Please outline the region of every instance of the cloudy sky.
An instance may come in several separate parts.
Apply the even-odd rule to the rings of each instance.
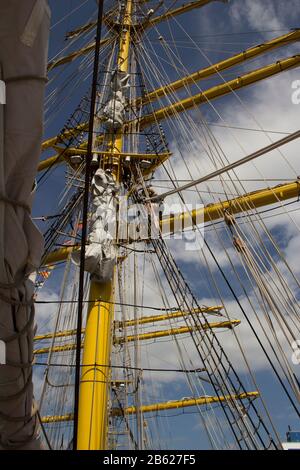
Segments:
[[[228,162],[234,161],[299,129],[300,106],[292,102],[293,83],[300,78],[300,71],[296,68],[202,106],[168,123],[162,122],[173,155],[166,169],[179,180],[197,178]],[[217,62],[252,46],[282,35],[300,26],[300,0],[233,0],[227,3],[216,1],[199,10],[183,15],[148,32],[142,45],[143,55],[142,63],[148,88]],[[237,304],[226,286],[215,262],[201,246],[202,236],[196,232],[195,250],[187,251],[185,241],[169,240],[168,245],[201,305],[219,305],[221,299],[230,318],[239,318],[242,324],[233,332],[221,331],[219,337],[246,384],[253,388],[234,335],[238,336],[275,424],[283,438],[289,424],[299,429],[295,416]],[[299,253],[300,243],[299,231],[300,223],[298,203],[288,206],[280,206],[251,225],[247,219],[239,220],[239,232],[249,244],[258,266],[262,258],[260,242],[265,242],[274,261],[273,265],[265,259],[260,268],[272,294],[284,298],[286,312],[298,311],[299,289],[296,281],[300,273]],[[190,203],[206,203],[216,202],[260,188],[275,186],[281,182],[295,180],[300,173],[298,150],[300,142],[296,141],[240,168],[222,181],[206,183],[191,191],[184,192],[184,199]],[[253,283],[253,274],[233,247],[231,234],[222,224],[205,228],[204,235],[255,329],[260,330],[256,314],[260,312],[261,293]],[[45,137],[57,134],[89,88],[91,71],[78,68],[78,63],[70,70],[64,67],[48,87]],[[50,0],[52,18],[49,57],[53,59],[64,46],[64,33],[90,20],[95,8],[95,1],[63,0]],[[162,431],[165,435],[166,445],[176,448],[206,448],[208,444],[201,422],[195,414],[184,416],[186,431],[184,438],[180,430],[182,416],[172,417],[162,423]],[[192,86],[189,92],[196,93],[255,69],[299,53],[299,44],[295,43],[268,53]],[[57,213],[58,203],[63,203],[64,167],[59,167],[41,181],[35,206],[35,215]],[[149,401],[170,400],[192,395],[188,384],[178,375],[154,374],[151,381],[155,384],[148,394]],[[166,367],[175,368],[179,365],[178,350],[171,342],[159,341],[154,344],[148,343],[142,361],[152,367],[162,367],[162,358]],[[147,259],[143,300],[145,305],[160,306],[162,301],[149,255]],[[41,297],[57,299],[62,271],[60,266],[49,280]],[[52,326],[55,307],[38,309],[37,317],[43,330]],[[278,336],[289,359],[289,365],[299,377],[299,366],[294,367],[291,361],[291,348],[279,330]],[[185,351],[191,362],[196,362],[195,352],[191,350],[188,337],[179,341],[181,350]],[[64,74],[78,74],[78,82],[74,89],[63,88]],[[165,170],[161,170],[157,172],[157,191],[163,192],[168,186]],[[161,275],[163,289],[168,292],[168,285]],[[186,94],[186,90],[178,93],[178,98]],[[206,392],[200,386],[197,391],[201,394]],[[162,273],[156,262],[157,271]],[[63,99],[64,106],[58,106]],[[167,7],[173,3],[168,0]],[[169,294],[171,306],[173,300]]]

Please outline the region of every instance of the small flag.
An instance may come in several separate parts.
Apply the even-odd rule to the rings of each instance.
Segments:
[[[44,279],[48,279],[48,278],[50,275],[50,271],[41,271],[37,274],[39,275]]]

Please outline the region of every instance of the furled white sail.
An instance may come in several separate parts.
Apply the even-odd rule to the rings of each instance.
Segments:
[[[126,90],[129,86],[129,74],[123,74],[119,71],[115,71],[111,77],[109,99],[103,111],[102,119],[106,128],[116,130],[120,128],[124,124],[126,107]]]
[[[114,268],[117,254],[115,246],[116,220],[116,197],[118,190],[118,186],[111,174],[99,168],[95,174],[91,183],[92,197],[92,210],[90,230],[88,240],[88,244],[85,255],[85,270],[91,274],[91,278],[96,282],[106,282],[112,278]],[[73,260],[76,264],[80,264],[80,253],[75,251],[72,255]]]
[[[30,212],[35,175],[40,152],[43,127],[43,103],[46,78],[46,70],[50,14],[49,6],[46,0],[0,0],[0,61],[2,76],[1,98],[3,103],[6,94],[5,104],[1,104],[0,155],[0,340],[4,342],[6,347],[6,365],[0,365],[0,449],[32,449],[39,448],[39,441],[36,410],[33,398],[32,373],[34,322],[33,285],[30,276],[39,265],[43,247],[42,236],[31,220]]]

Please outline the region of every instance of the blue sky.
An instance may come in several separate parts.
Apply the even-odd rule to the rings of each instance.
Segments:
[[[191,72],[223,59],[249,47],[285,33],[294,28],[300,27],[300,0],[287,1],[279,0],[233,0],[226,4],[216,1],[199,10],[178,17],[176,22],[164,24],[147,34],[146,46],[150,57],[145,57],[145,68],[150,58],[157,67],[162,59],[165,73],[171,81],[181,76],[183,71],[179,66],[180,60],[184,63],[186,70]],[[252,87],[241,90],[234,96],[227,96],[215,101],[213,107],[206,105],[200,108],[205,120],[221,125],[225,120],[228,125],[258,129],[258,124],[265,129],[290,132],[298,128],[299,108],[291,103],[291,83],[300,77],[300,70],[296,69]],[[52,11],[52,28],[50,38],[49,58],[53,58],[65,45],[64,39],[65,33],[88,21],[97,8],[95,0],[84,2],[77,0],[49,0]],[[90,84],[90,71],[77,71],[78,61],[69,67],[57,69],[58,77],[48,85],[48,94],[56,88],[62,88],[66,74],[78,73],[82,79],[63,107],[59,107],[59,100],[46,115],[45,137],[57,134],[80,101],[81,97],[88,92]],[[300,428],[273,375],[265,365],[256,365],[260,358],[254,355],[253,362],[257,380],[276,424],[283,438],[288,425]],[[57,209],[65,183],[64,175],[65,169],[61,166],[52,171],[39,186],[34,209],[34,215],[57,214]],[[205,270],[202,264],[182,251],[181,245],[177,244],[173,251],[199,300],[210,298],[212,290],[207,284]],[[183,439],[181,431],[182,423],[179,418],[171,418],[172,438],[175,448],[206,448],[208,444],[204,432],[200,432],[199,422],[195,415],[187,415],[184,419],[186,432]],[[288,221],[280,217],[271,221],[269,228],[277,243],[281,245],[288,259],[295,262],[295,250],[298,246],[299,234],[287,225]],[[268,63],[299,53],[299,45],[295,44],[266,54],[245,64],[226,71],[222,77],[227,80]],[[275,155],[271,165],[268,160],[258,164],[258,168],[248,167],[238,175],[256,178],[259,172],[270,177],[290,177],[290,169],[280,156]],[[281,136],[250,131],[236,131],[235,135],[247,153],[266,144],[270,137],[275,140]],[[163,124],[174,154],[177,173],[182,178],[189,177],[179,157],[179,152],[185,152],[186,142],[184,138],[176,142],[171,128]],[[219,142],[232,159],[241,157],[240,150],[228,132],[217,127],[212,129]],[[207,238],[215,248],[218,259],[224,263],[224,270],[232,280],[232,286],[243,300],[243,293],[229,266],[222,257],[222,250],[217,247],[218,240],[214,234],[207,233]],[[174,390],[173,384],[164,381],[158,386],[167,399],[185,396],[188,392],[185,383],[179,382]],[[46,297],[52,292],[57,293],[62,275],[62,268],[58,268],[48,281]],[[232,299],[221,278],[217,277],[220,291],[233,311],[229,312],[236,318],[241,318],[241,312],[234,308]],[[300,168],[297,164],[296,145],[291,145],[285,153],[300,174]],[[205,89],[217,83],[217,77],[201,82],[200,89]],[[204,157],[201,161],[204,174],[211,167]],[[230,248],[231,239],[222,232],[226,246]],[[68,94],[69,89],[65,88],[58,99],[63,100]],[[177,59],[178,70],[166,62]],[[253,183],[248,182],[245,189],[254,190]],[[161,35],[169,49],[161,47]],[[259,353],[258,347],[252,345],[250,351]],[[244,274],[245,288],[251,288]],[[198,119],[198,110],[189,114]],[[76,12],[61,21],[70,12],[77,8]],[[244,272],[236,259],[242,277]],[[296,262],[293,268],[299,273]],[[209,202],[207,198],[203,192],[204,201]],[[197,140],[195,147],[200,148]],[[45,313],[41,316],[45,322]],[[149,78],[149,89],[152,82]],[[216,291],[212,296],[217,297]]]

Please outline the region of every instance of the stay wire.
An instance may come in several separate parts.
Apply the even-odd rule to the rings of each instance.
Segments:
[[[84,271],[85,260],[85,255],[87,231],[87,226],[90,182],[93,138],[94,118],[97,94],[97,86],[99,69],[100,44],[101,40],[104,0],[100,0],[98,10],[97,30],[96,39],[93,79],[91,98],[89,126],[88,145],[86,158],[85,175],[85,183],[83,200],[82,223],[82,236],[80,258],[79,287],[78,298],[78,313],[77,322],[76,345],[75,389],[74,408],[73,450],[77,450],[78,415],[79,407],[79,394],[81,367],[80,368],[81,356],[81,338],[83,307],[84,285],[85,269]]]

